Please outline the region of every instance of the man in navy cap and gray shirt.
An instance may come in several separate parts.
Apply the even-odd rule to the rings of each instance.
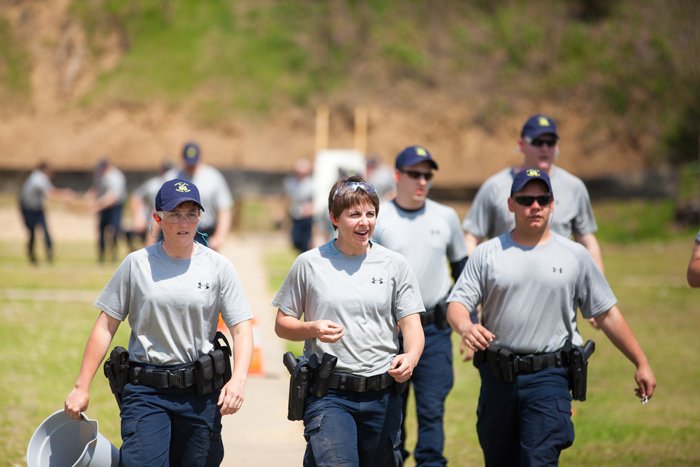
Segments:
[[[477,431],[487,466],[556,466],[561,450],[573,445],[574,431],[570,416],[572,394],[580,400],[585,400],[585,377],[581,378],[585,360],[577,361],[583,341],[576,324],[577,307],[586,319],[593,319],[611,341],[635,366],[636,395],[645,402],[652,397],[657,382],[646,357],[616,304],[616,298],[589,252],[581,245],[551,231],[548,226],[557,195],[546,172],[538,168],[528,168],[515,175],[506,204],[515,221],[514,229],[479,245],[472,254],[448,299],[448,319],[453,329],[460,334],[463,344],[475,351],[474,362],[481,375],[481,389],[477,411]],[[481,323],[473,324],[468,310],[474,310],[479,303],[482,307]]]
[[[467,260],[467,252],[458,216],[453,209],[427,199],[433,175],[438,166],[426,149],[419,146],[406,147],[397,157],[395,175],[397,194],[394,200],[382,203],[375,230],[376,242],[403,255],[408,261],[417,277],[426,312],[421,316],[425,337],[425,348],[410,380],[415,395],[418,424],[418,438],[414,456],[418,466],[445,466],[447,460],[442,456],[444,443],[443,417],[445,400],[453,385],[451,330],[446,320],[446,298],[452,286],[450,271],[455,279],[459,276]],[[405,432],[402,428],[401,449],[404,459],[409,455],[403,444]],[[403,394],[404,420],[409,390]]]

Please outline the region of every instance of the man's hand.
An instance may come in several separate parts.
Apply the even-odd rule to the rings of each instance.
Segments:
[[[462,345],[467,347],[471,350],[475,352],[478,350],[485,350],[496,336],[482,325],[478,323],[476,324],[469,322],[460,333],[462,338]]]

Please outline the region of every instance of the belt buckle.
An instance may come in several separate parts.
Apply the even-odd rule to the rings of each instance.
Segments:
[[[357,392],[366,392],[368,389],[368,378],[366,377],[360,377],[358,380]]]
[[[183,379],[183,372],[176,370],[175,371],[171,370],[167,370],[168,384],[170,388],[184,388]]]

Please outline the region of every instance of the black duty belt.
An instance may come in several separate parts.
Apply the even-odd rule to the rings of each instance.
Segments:
[[[128,382],[132,384],[139,385],[161,389],[177,388],[184,389],[196,385],[195,368],[195,364],[190,364],[183,366],[168,368],[156,368],[145,366],[141,366],[130,361],[128,372]]]
[[[330,388],[356,392],[379,391],[393,385],[395,381],[388,373],[368,377],[355,375],[344,373],[334,373],[330,378]]]
[[[544,369],[565,366],[561,351],[543,354],[518,355],[515,360],[515,365],[517,373],[533,373]]]

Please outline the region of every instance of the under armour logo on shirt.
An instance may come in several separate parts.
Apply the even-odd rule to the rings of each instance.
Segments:
[[[561,275],[563,272],[563,268],[559,268],[553,267],[553,273],[556,273],[558,268],[558,271]]]
[[[377,278],[373,277],[372,280],[372,284],[379,283],[379,284],[383,284],[383,278]]]
[[[431,229],[431,235],[438,235],[440,234],[440,230],[436,229]]]
[[[198,288],[200,289],[204,288],[205,289],[209,289],[210,287],[209,283],[207,282],[203,283],[201,282],[198,283]]]

